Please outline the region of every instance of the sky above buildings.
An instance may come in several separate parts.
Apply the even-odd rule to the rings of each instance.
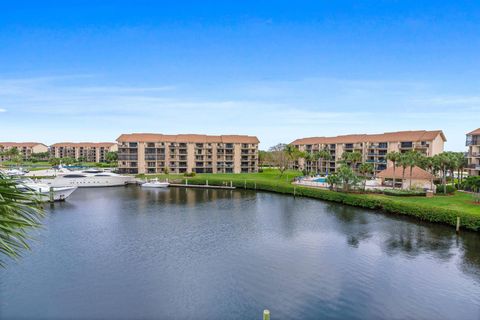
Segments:
[[[0,140],[53,142],[64,141],[113,141],[122,133],[139,132],[223,134],[246,134],[258,136],[264,149],[279,142],[290,142],[299,137],[425,129],[443,129],[448,139],[446,150],[464,150],[465,133],[480,127],[480,3],[476,1],[340,1],[127,1],[18,1],[0,1]]]

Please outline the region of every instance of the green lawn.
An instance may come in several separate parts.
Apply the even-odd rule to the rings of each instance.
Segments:
[[[461,192],[457,192],[453,195],[449,195],[445,196],[441,195],[431,198],[423,197],[397,197],[381,195],[367,195],[370,197],[384,197],[392,199],[401,203],[405,203],[425,205],[441,208],[468,212],[472,214],[478,215],[480,218],[480,205],[473,202],[473,196],[470,194]]]
[[[459,192],[449,196],[436,196],[432,198],[422,197],[403,197],[374,194],[355,194],[338,192],[302,186],[293,186],[290,181],[296,176],[300,176],[301,172],[293,171],[287,171],[281,177],[277,169],[266,169],[263,173],[239,174],[198,174],[194,177],[185,177],[184,175],[172,174],[147,175],[148,178],[156,177],[184,184],[186,178],[190,184],[205,184],[207,180],[210,185],[229,185],[231,181],[235,187],[269,191],[287,194],[293,194],[330,201],[338,202],[350,205],[374,209],[380,209],[394,213],[415,216],[423,220],[445,223],[455,225],[457,215],[462,218],[462,223],[468,228],[474,230],[480,230],[480,205],[473,203],[473,196]],[[146,175],[138,175],[139,179]]]

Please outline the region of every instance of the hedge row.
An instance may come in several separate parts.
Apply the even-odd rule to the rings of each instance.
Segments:
[[[399,199],[393,199],[385,197],[370,197],[364,194],[357,194],[331,191],[301,186],[296,186],[279,182],[280,183],[262,181],[242,180],[232,180],[233,187],[266,191],[284,194],[289,194],[322,200],[335,202],[352,206],[370,209],[383,210],[387,212],[392,213],[413,216],[422,220],[447,224],[455,226],[457,217],[461,217],[461,227],[476,231],[480,231],[480,217],[472,214],[450,209],[436,207],[415,203],[407,203],[403,202]],[[208,185],[226,186],[230,186],[230,181],[219,179],[208,179]],[[196,177],[188,180],[188,184],[206,184],[206,178]],[[185,183],[184,179],[181,183]]]

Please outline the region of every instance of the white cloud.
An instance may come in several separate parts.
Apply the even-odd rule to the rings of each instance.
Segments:
[[[3,108],[0,108],[0,113],[6,112],[7,110]]]
[[[462,126],[468,129],[478,127],[474,120],[480,117],[479,96],[455,95],[453,91],[449,96],[431,85],[413,82],[328,79],[315,78],[286,81],[269,81],[242,83],[220,83],[216,85],[180,85],[165,83],[150,83],[146,85],[117,84],[102,77],[75,75],[69,76],[16,79],[0,79],[0,98],[4,104],[8,105],[9,131],[18,134],[20,128],[24,128],[28,121],[46,135],[54,137],[62,130],[62,137],[71,140],[95,139],[100,133],[104,139],[114,140],[120,132],[145,131],[172,133],[182,132],[219,134],[223,133],[258,134],[264,149],[278,142],[289,142],[299,137],[421,129],[442,129],[449,133],[449,142],[453,141],[453,149],[462,150],[465,129],[459,133],[451,119],[462,119]]]

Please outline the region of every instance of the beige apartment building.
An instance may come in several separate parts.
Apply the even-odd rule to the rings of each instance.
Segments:
[[[123,134],[117,139],[119,160],[118,165],[120,172],[133,174],[142,173],[162,173],[166,171],[173,173],[245,173],[258,171],[258,148],[259,140],[255,136],[237,135],[222,135],[218,136],[189,134],[170,135],[147,133],[134,133],[130,134]]]
[[[73,143],[69,142],[64,142],[60,143],[56,143],[50,146],[50,153],[52,157],[57,158],[64,158],[68,157],[76,159],[76,160],[83,159],[88,162],[106,162],[106,153],[117,151],[117,144],[110,142],[102,142],[98,143],[86,142]]]
[[[480,176],[480,128],[479,128],[467,134],[466,144],[468,148],[468,155],[467,153],[468,165],[469,175],[474,176]]]
[[[332,137],[316,137],[297,139],[291,143],[299,148],[299,150],[311,153],[317,152],[321,150],[327,150],[331,156],[331,160],[320,160],[317,162],[309,162],[304,159],[300,159],[297,164],[298,168],[316,172],[324,173],[333,172],[338,168],[344,152],[350,152],[357,151],[362,154],[362,161],[374,164],[375,175],[388,167],[392,166],[391,162],[387,160],[387,153],[395,151],[404,153],[411,150],[415,150],[420,152],[427,156],[432,156],[444,151],[445,136],[441,130],[431,131],[419,130],[421,131],[410,131],[390,132],[379,134],[357,134]]]
[[[34,142],[0,142],[0,161],[5,161],[9,157],[1,155],[5,152],[13,148],[17,148],[20,154],[24,160],[28,160],[33,153],[41,153],[48,152],[48,146],[42,143]]]

